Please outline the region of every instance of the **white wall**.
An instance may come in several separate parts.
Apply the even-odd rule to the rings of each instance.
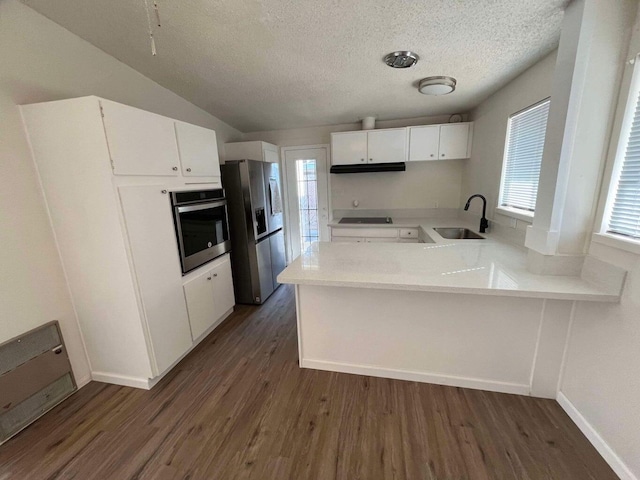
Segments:
[[[640,478],[640,254],[632,253],[617,246],[606,246],[592,240],[589,254],[628,270],[628,276],[620,305],[578,304],[572,325],[565,360],[565,367],[560,391],[577,410],[603,442],[601,452],[618,466],[617,472],[623,479]],[[615,158],[633,67],[626,64],[607,157],[607,170],[600,199],[599,218],[593,231],[598,231],[603,212],[604,203],[609,191],[609,178]],[[638,16],[626,58],[630,59],[640,52],[640,16]]]
[[[0,262],[2,273],[0,277],[0,343],[53,319],[60,320],[77,380],[84,380],[90,375],[79,331],[38,182],[17,105],[88,95],[96,95],[214,129],[218,134],[218,144],[243,138],[241,133],[159,85],[15,0],[1,0],[0,5]]]
[[[353,210],[352,202],[357,199],[359,204],[358,210],[428,209],[433,208],[460,208],[460,188],[465,160],[407,163],[407,172],[331,175],[331,205],[333,210]],[[361,130],[361,123],[354,123],[329,126],[247,133],[244,139],[251,140],[261,140],[281,146],[295,146],[321,144],[330,144],[330,132]],[[442,116],[429,116],[407,119],[377,122],[376,128],[390,128],[404,126],[444,123],[448,122],[449,115]]]
[[[531,67],[486,100],[471,112],[470,116],[474,123],[474,133],[471,158],[465,164],[462,177],[461,200],[462,206],[470,195],[477,193],[483,194],[487,199],[487,217],[497,223],[502,233],[508,236],[518,243],[523,245],[526,226],[531,222],[517,220],[515,230],[509,226],[509,218],[495,213],[498,200],[508,119],[509,115],[550,96],[557,51],[555,51]],[[481,212],[481,202],[475,200],[469,210],[478,216]]]

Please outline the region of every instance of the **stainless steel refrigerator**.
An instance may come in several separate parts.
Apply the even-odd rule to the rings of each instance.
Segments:
[[[283,201],[280,184],[279,164],[250,160],[228,161],[221,166],[223,186],[227,197],[231,244],[231,258],[236,302],[247,304],[262,304],[279,285],[275,277],[286,267],[283,225]]]

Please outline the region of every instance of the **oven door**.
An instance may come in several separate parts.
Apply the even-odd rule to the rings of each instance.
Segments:
[[[175,206],[176,227],[183,273],[187,272],[229,251],[231,247],[227,217],[227,207],[226,200],[191,205]]]

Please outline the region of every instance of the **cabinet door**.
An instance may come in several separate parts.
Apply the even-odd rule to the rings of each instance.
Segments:
[[[106,136],[112,163],[113,173],[118,175],[177,176],[179,160],[173,120],[142,110],[112,102],[100,100]]]
[[[191,334],[194,341],[197,339],[214,324],[217,319],[217,312],[214,298],[213,275],[211,269],[199,276],[192,279],[184,285],[184,293],[188,309],[189,322],[191,326]]]
[[[213,293],[215,308],[215,321],[219,320],[221,316],[234,306],[235,302],[231,266],[228,254],[223,262],[213,268],[210,272],[213,280]]]
[[[368,131],[368,163],[386,163],[405,162],[407,159],[407,128],[391,129]]]
[[[409,128],[409,161],[429,161],[438,159],[438,155],[440,135],[440,125],[427,126],[413,127]]]
[[[163,193],[163,187],[158,185],[120,187],[119,190],[134,268],[146,320],[146,324],[151,343],[158,374],[163,372],[191,347],[192,341],[185,300],[182,289],[182,277],[169,194]]]
[[[189,177],[196,176],[221,176],[216,136],[215,131],[197,126],[181,122],[175,122],[175,129],[183,176]]]
[[[470,123],[462,123],[458,124],[440,125],[440,132],[439,159],[457,159],[468,158],[469,154],[468,149],[469,131]]]
[[[352,164],[367,163],[367,131],[358,131],[356,132],[343,132],[331,134],[332,156],[331,161],[332,165]]]

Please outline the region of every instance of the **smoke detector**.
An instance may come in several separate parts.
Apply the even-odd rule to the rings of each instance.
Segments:
[[[409,51],[397,51],[388,54],[384,58],[384,62],[389,66],[393,68],[408,68],[413,66],[418,63],[419,57],[416,53]]]

